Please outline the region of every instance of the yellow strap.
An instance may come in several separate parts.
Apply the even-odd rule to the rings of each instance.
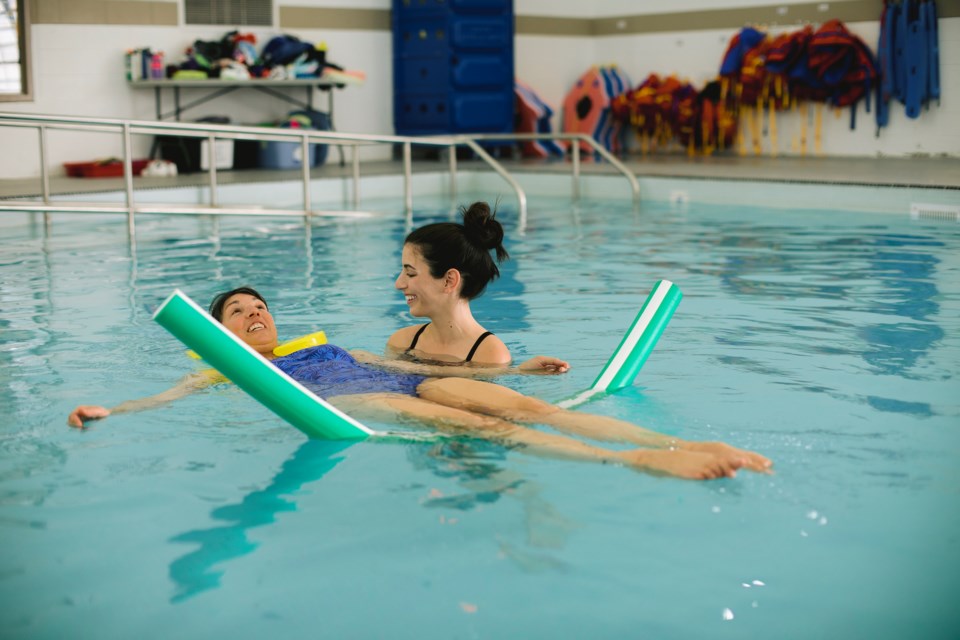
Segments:
[[[278,357],[282,357],[313,346],[323,345],[327,343],[327,339],[324,331],[318,331],[284,343],[280,345],[273,350],[274,355]],[[189,349],[186,354],[193,359],[201,359],[199,355]]]
[[[778,145],[777,126],[775,102],[773,98],[769,99],[769,106],[768,110],[770,146],[770,155],[773,157],[777,156],[778,150]]]
[[[314,346],[322,345],[327,343],[326,335],[323,331],[319,331],[293,340],[280,345],[274,349],[274,356],[282,357],[307,348]]]

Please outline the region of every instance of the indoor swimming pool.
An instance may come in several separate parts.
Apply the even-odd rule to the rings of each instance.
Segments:
[[[310,441],[233,386],[220,385],[154,411],[109,417],[82,431],[65,426],[66,415],[77,404],[107,404],[161,392],[199,366],[150,315],[175,287],[204,304],[218,291],[249,284],[266,295],[284,339],[323,329],[334,344],[381,352],[390,333],[412,321],[394,284],[409,223],[396,199],[364,202],[374,215],[300,221],[251,218],[140,217],[133,247],[121,216],[54,216],[48,232],[39,215],[15,214],[0,239],[0,519],[6,551],[0,564],[0,628],[5,638],[233,637],[404,638],[950,638],[960,631],[960,464],[960,224],[899,215],[646,202],[639,211],[617,202],[537,198],[521,234],[511,200],[500,204],[511,259],[473,308],[478,319],[506,342],[519,362],[537,353],[564,357],[574,368],[565,376],[503,376],[497,382],[548,400],[566,399],[590,385],[658,279],[674,281],[684,298],[635,385],[582,407],[692,440],[721,440],[773,458],[776,472],[701,483],[653,477],[623,468],[538,457],[480,440],[345,443]],[[446,200],[419,198],[413,225],[451,218]]]

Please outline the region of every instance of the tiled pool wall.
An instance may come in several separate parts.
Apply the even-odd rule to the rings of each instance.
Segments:
[[[774,209],[848,211],[909,215],[913,205],[931,205],[935,208],[960,209],[960,189],[752,180],[651,177],[638,177],[642,202],[672,203],[679,206],[698,203],[768,207]],[[256,206],[297,209],[302,206],[302,187],[299,181],[260,182],[218,185],[217,202],[222,206]],[[504,179],[492,172],[463,170],[457,176],[457,194],[489,194],[489,199],[513,204],[516,200],[514,190]],[[536,207],[538,198],[563,196],[574,192],[570,174],[517,172],[512,175],[527,193],[529,207]],[[314,209],[351,209],[352,179],[338,177],[311,180],[311,201]],[[205,204],[209,202],[209,187],[179,186],[170,188],[138,189],[135,194],[137,204]],[[593,200],[630,200],[631,192],[628,181],[620,175],[582,175],[580,181],[580,197]],[[359,210],[363,210],[365,201],[378,201],[378,206],[394,197],[402,207],[403,175],[361,177]],[[443,196],[450,193],[450,177],[446,171],[413,174],[411,181],[414,208],[419,198]],[[53,202],[102,203],[124,202],[124,192],[119,191],[62,195],[52,198]],[[13,224],[22,216],[0,213],[0,225]]]

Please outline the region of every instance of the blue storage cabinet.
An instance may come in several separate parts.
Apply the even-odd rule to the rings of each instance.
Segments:
[[[392,9],[394,91],[394,121],[396,133],[400,135],[422,135],[452,133],[497,133],[512,132],[514,128],[514,21],[512,0],[393,0]]]

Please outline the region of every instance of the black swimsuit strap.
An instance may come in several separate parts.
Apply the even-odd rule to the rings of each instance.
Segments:
[[[475,353],[477,349],[486,337],[493,335],[492,332],[487,331],[480,336],[478,338],[474,344],[466,357],[465,362],[470,362]]]
[[[410,345],[406,351],[410,351],[414,349],[421,335],[426,328],[430,323],[421,326],[416,333]]]

